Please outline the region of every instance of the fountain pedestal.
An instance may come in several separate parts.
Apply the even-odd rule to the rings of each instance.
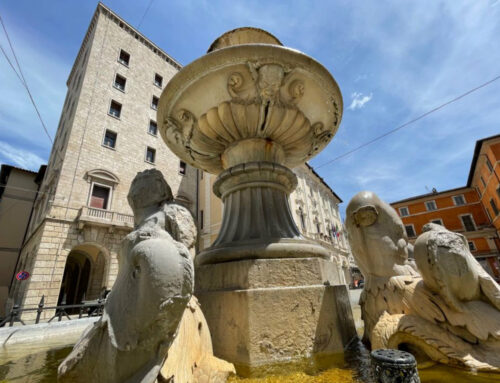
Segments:
[[[298,51],[283,47],[275,37],[264,31],[251,28],[242,28],[224,34],[212,44],[209,53],[183,68],[167,85],[160,99],[158,117],[162,137],[172,151],[190,165],[218,175],[213,192],[224,201],[223,221],[218,237],[212,246],[196,256],[196,291],[211,331],[215,354],[238,365],[250,367],[308,357],[317,352],[342,352],[335,302],[327,285],[337,285],[340,280],[325,248],[302,237],[291,215],[288,197],[297,185],[297,178],[290,169],[303,163],[323,149],[337,131],[341,116],[342,102],[340,90],[329,72],[318,62]]]
[[[343,286],[330,286],[329,281],[333,285],[338,277],[336,267],[332,262],[316,257],[314,258],[256,259],[206,265],[197,268],[195,294],[199,299],[212,334],[215,354],[219,357],[234,363],[240,375],[251,375],[256,371],[262,373],[262,367],[271,368],[275,365],[293,362],[300,362],[317,354],[330,354],[341,353],[344,348],[344,336],[340,322],[337,292],[335,288],[344,287],[348,302],[347,289]]]

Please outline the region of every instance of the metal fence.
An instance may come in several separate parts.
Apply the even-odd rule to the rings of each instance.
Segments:
[[[0,327],[8,326],[12,327],[16,322],[26,326],[26,322],[21,319],[22,313],[32,312],[36,312],[35,324],[39,324],[43,312],[55,310],[54,315],[47,321],[50,322],[57,318],[57,321],[61,321],[65,317],[69,320],[85,317],[98,316],[102,315],[105,299],[101,298],[94,301],[84,302],[79,304],[50,306],[44,306],[45,297],[43,295],[37,307],[23,308],[18,305],[14,305],[9,314],[0,323]],[[74,317],[70,318],[72,314]]]

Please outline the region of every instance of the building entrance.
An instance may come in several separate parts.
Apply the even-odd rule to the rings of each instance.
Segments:
[[[66,263],[58,301],[58,305],[63,304],[76,304],[80,303],[85,299],[85,295],[88,287],[91,265],[90,261],[85,254],[76,252],[71,252],[68,257]]]
[[[104,253],[95,246],[91,245],[82,245],[73,249],[69,254],[66,263],[58,300],[58,305],[67,304],[65,305],[79,304],[85,301],[98,299],[106,288],[105,275],[106,261]]]

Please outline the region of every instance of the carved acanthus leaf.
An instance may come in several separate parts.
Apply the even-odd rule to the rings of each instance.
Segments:
[[[188,152],[192,158],[193,158],[190,146],[190,141],[192,137],[197,121],[194,115],[189,111],[184,109],[180,109],[177,113],[177,118],[167,116],[164,121],[166,128],[166,134],[168,141],[180,148],[185,148]]]
[[[312,125],[313,134],[313,138],[309,155],[312,155],[317,152],[321,149],[329,142],[333,135],[331,131],[325,129],[324,124],[320,122],[318,122]]]

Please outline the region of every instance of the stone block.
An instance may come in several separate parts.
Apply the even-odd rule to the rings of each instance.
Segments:
[[[342,334],[343,329],[342,320],[352,321],[352,315],[346,315],[345,310],[337,308],[335,287],[330,285],[331,272],[330,267],[331,262],[317,258],[306,259],[252,260],[201,266],[196,271],[196,293],[211,331],[215,355],[235,364],[239,374],[250,375],[256,370],[276,364],[300,361],[320,355],[333,355],[343,351],[347,337]]]

